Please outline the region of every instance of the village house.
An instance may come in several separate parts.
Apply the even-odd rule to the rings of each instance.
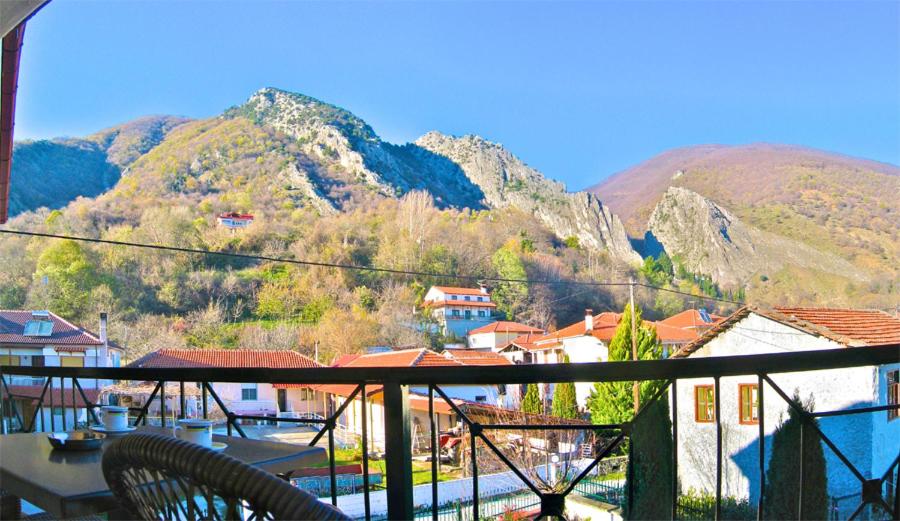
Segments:
[[[432,286],[424,297],[422,306],[425,313],[435,320],[442,334],[461,338],[465,338],[469,332],[494,321],[493,314],[496,304],[491,301],[490,295],[486,287],[474,288],[439,286]]]
[[[538,328],[515,322],[507,321],[496,321],[469,331],[467,338],[467,345],[469,350],[497,351],[508,344],[516,338],[524,334],[541,334],[545,332]]]
[[[254,216],[250,214],[243,214],[236,212],[220,213],[216,219],[218,225],[231,230],[243,229],[249,226],[254,220]]]
[[[297,352],[285,350],[213,349],[161,349],[150,353],[126,366],[136,368],[251,368],[295,369],[321,367],[317,362]],[[268,383],[243,383],[211,382],[212,388],[230,411],[234,414],[277,417],[280,412],[303,411],[320,414],[326,406],[321,402],[313,402],[315,396],[306,394],[289,396],[287,390],[279,389]],[[129,406],[143,406],[149,392],[145,387],[135,388],[132,393],[120,388],[113,389],[117,395],[130,395]],[[177,393],[173,393],[167,388],[166,411],[176,415],[180,413]],[[186,416],[198,415],[198,404],[188,400]],[[150,416],[159,415],[160,404],[158,396],[148,409]]]
[[[39,367],[119,367],[123,349],[108,340],[108,319],[106,313],[100,313],[98,334],[72,323],[47,310],[0,310],[0,365]],[[82,424],[87,420],[84,398],[76,391],[73,405],[71,381],[54,378],[52,384],[52,392],[48,389],[42,414],[35,420],[48,426],[55,425],[62,426],[64,413],[66,425]],[[19,376],[11,375],[5,378],[14,403],[23,418],[31,418],[42,393],[45,379],[41,377]],[[91,403],[96,402],[100,388],[110,382],[94,379],[80,379],[79,383]]]
[[[583,320],[550,333],[533,338],[529,336],[515,339],[500,349],[501,353],[512,360],[520,360],[524,363],[548,364],[564,362],[566,356],[571,363],[603,362],[608,361],[608,347],[622,317],[622,313],[606,312],[594,315],[593,310],[587,309]],[[665,357],[698,337],[698,330],[667,324],[665,320],[656,322],[644,320],[643,325],[655,329]],[[593,386],[592,382],[575,382],[578,406],[584,408]],[[550,401],[553,386],[545,384],[543,388],[545,401]]]
[[[371,368],[414,367],[450,367],[464,365],[509,365],[510,361],[494,353],[463,350],[449,350],[442,354],[423,348],[358,355],[344,355],[335,360],[334,367]],[[274,384],[275,389],[286,391],[289,402],[306,400],[311,403],[326,403],[329,416],[356,390],[356,385],[334,385]],[[441,389],[455,404],[469,408],[477,406],[493,407],[506,402],[506,388],[499,385],[441,385]],[[410,390],[410,411],[412,422],[412,431],[416,446],[423,445],[430,435],[430,424],[428,420],[428,386],[412,386]],[[384,447],[384,429],[373,428],[384,424],[384,412],[382,386],[370,386],[366,388],[367,414],[370,450],[377,451]],[[357,396],[352,403],[337,420],[340,429],[349,434],[359,436],[363,431],[361,397]],[[435,394],[434,405],[438,431],[447,430],[457,427],[458,419],[455,413],[441,396]]]
[[[710,379],[679,380],[677,388],[679,439],[692,440],[678,446],[679,480],[683,488],[711,492],[715,491],[715,414],[720,414],[723,438],[723,495],[757,501],[759,489],[759,391],[757,375],[720,378],[720,411],[715,411],[714,381]],[[743,307],[676,353],[674,357],[703,357],[807,351],[851,347],[876,347],[900,342],[900,319],[880,311],[838,309],[777,307],[773,309]],[[900,356],[897,364],[771,375],[772,380],[789,396],[797,392],[802,401],[811,400],[816,412],[895,404],[900,400]],[[819,418],[819,424],[825,434],[867,478],[880,477],[900,453],[900,422],[897,409],[879,412]],[[827,468],[828,493],[835,500],[840,518],[848,516],[860,501],[861,484],[832,451],[823,445]],[[787,403],[766,383],[764,392],[766,451],[771,454],[773,432],[787,416]]]

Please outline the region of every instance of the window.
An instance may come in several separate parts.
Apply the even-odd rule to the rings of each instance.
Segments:
[[[480,317],[484,317],[485,315],[485,311],[483,310],[479,310],[478,312],[478,316]]]
[[[714,388],[710,385],[699,385],[695,387],[695,418],[696,422],[711,422],[715,420],[714,399]]]
[[[34,355],[30,358],[32,358],[32,366],[35,367],[44,367],[45,365],[45,356],[43,355]]]
[[[18,356],[4,355],[0,355],[0,366],[20,366],[20,357]]]
[[[475,401],[481,403],[483,403],[487,401],[487,396],[481,395],[479,395],[475,397]]]
[[[470,297],[469,296],[465,296],[464,299],[466,301],[470,301]]]
[[[758,384],[739,384],[739,411],[741,424],[758,424],[758,407],[759,403],[758,396]]]
[[[457,300],[457,296],[455,295],[451,295],[450,298],[452,300]]]
[[[256,383],[241,383],[241,400],[248,401],[257,400],[258,394],[258,389]]]
[[[451,313],[452,316],[457,317],[460,315],[460,311],[458,310],[452,310]]]
[[[84,357],[66,356],[62,356],[60,359],[60,367],[84,367]]]
[[[900,404],[900,370],[896,370],[887,372],[887,405],[895,405]],[[900,417],[900,410],[896,409],[887,410],[888,421],[891,421]]]

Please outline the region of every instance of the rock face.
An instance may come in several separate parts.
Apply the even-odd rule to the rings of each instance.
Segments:
[[[630,263],[640,262],[640,257],[631,246],[621,221],[593,195],[582,192],[572,194],[567,193],[563,184],[546,178],[538,171],[528,166],[502,146],[472,135],[457,138],[436,132],[430,132],[416,141],[416,145],[448,160],[459,166],[467,178],[482,190],[485,204],[492,208],[514,207],[536,216],[560,238],[576,237],[581,245],[601,251],[606,251],[615,259]]]
[[[630,263],[640,262],[640,256],[633,250],[620,220],[594,196],[585,193],[567,194],[563,184],[548,179],[538,171],[529,167],[503,147],[476,136],[457,138],[431,131],[414,143],[398,146],[382,141],[368,124],[348,111],[306,96],[266,87],[253,94],[245,104],[225,112],[225,117],[245,117],[259,125],[270,127],[295,139],[305,154],[319,162],[339,168],[350,174],[355,181],[367,185],[386,197],[398,197],[412,190],[424,190],[431,194],[439,206],[476,209],[513,207],[536,216],[560,238],[577,237],[582,246],[609,253],[615,259]]]
[[[745,285],[754,275],[772,273],[789,265],[846,276],[861,281],[866,280],[866,276],[846,260],[799,243],[746,225],[727,210],[708,199],[685,188],[670,187],[653,210],[648,223],[649,233],[662,244],[669,256],[678,256],[688,270],[710,275],[719,283],[731,286]]]

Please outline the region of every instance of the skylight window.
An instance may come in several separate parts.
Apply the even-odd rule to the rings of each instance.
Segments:
[[[24,336],[41,337],[48,337],[52,336],[53,330],[53,322],[48,320],[29,320],[25,325],[23,334]]]

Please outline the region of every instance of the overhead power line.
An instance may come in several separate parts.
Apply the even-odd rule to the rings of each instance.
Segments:
[[[217,251],[124,241],[17,230],[0,229],[0,233],[10,235],[70,240],[74,241],[115,246],[120,246],[190,254],[226,257],[246,260],[265,261],[315,267],[319,267],[408,276],[428,277],[479,282],[491,282],[554,285],[589,286],[596,287],[627,287],[633,285],[660,291],[665,291],[701,299],[739,305],[741,302],[703,295],[699,295],[637,282],[610,282],[537,279],[523,279],[416,271],[349,264],[292,259],[277,257],[221,251]]]

